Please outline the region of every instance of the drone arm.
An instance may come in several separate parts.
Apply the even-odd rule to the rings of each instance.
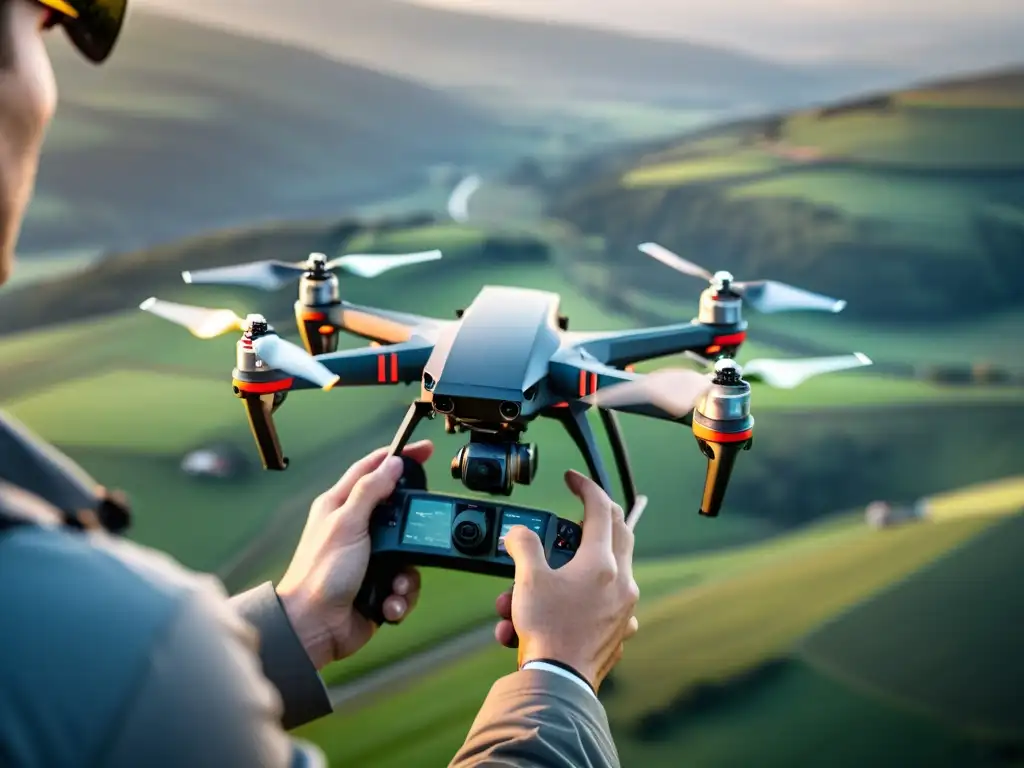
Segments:
[[[409,341],[415,337],[436,338],[437,331],[455,321],[442,320],[406,313],[369,307],[343,302],[340,322],[343,329],[352,334],[378,343],[395,344]]]
[[[685,323],[615,332],[585,333],[575,336],[576,345],[607,365],[620,368],[634,363],[681,353],[685,351],[700,351],[729,340],[729,336],[717,334],[708,326],[697,323]]]
[[[428,342],[416,340],[402,343],[348,350],[316,356],[316,360],[340,379],[335,386],[340,387],[406,384],[417,382],[421,379],[423,370],[434,346]],[[296,376],[291,389],[313,389],[316,385]]]

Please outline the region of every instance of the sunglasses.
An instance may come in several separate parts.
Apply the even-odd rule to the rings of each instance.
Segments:
[[[48,26],[62,26],[75,48],[90,61],[97,64],[101,63],[108,58],[118,39],[126,14],[128,0],[36,0],[43,6],[51,10],[51,15],[48,21]]]

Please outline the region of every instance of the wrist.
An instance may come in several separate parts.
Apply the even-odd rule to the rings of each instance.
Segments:
[[[301,593],[277,589],[278,598],[287,617],[301,644],[317,670],[321,670],[333,660],[334,643],[332,635],[313,606],[313,602]]]
[[[596,690],[590,680],[582,673],[571,665],[556,659],[546,658],[534,658],[525,662],[520,666],[520,670],[539,669],[547,670],[568,678],[572,679],[596,695]]]
[[[518,668],[521,669],[530,662],[540,662],[559,667],[577,676],[593,690],[597,691],[596,680],[596,670],[592,670],[589,665],[585,664],[573,654],[565,652],[560,652],[554,649],[536,648],[528,648],[524,650],[521,644],[520,649]]]

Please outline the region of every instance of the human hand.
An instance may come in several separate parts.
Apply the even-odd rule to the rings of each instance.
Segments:
[[[624,643],[638,631],[638,624],[633,612],[639,598],[639,590],[632,572],[633,532],[625,523],[623,510],[593,481],[574,471],[565,474],[566,485],[584,504],[583,532],[579,548],[570,562],[558,569],[551,569],[547,563],[541,541],[534,532],[523,526],[513,527],[505,537],[505,547],[516,564],[515,587],[499,596],[496,607],[501,619],[495,629],[496,640],[509,647],[518,647],[519,666],[531,660],[550,659],[569,665],[582,675],[596,691],[623,654]]]
[[[336,484],[313,502],[306,525],[292,560],[276,591],[303,645],[317,669],[354,654],[369,641],[377,627],[354,609],[353,604],[364,579],[371,551],[369,525],[372,511],[392,494],[403,472],[403,461],[398,457],[387,458],[388,448],[381,448],[352,465]],[[393,582],[393,592],[383,603],[384,614],[390,622],[401,622],[415,606],[419,595],[420,575],[412,567],[399,574]],[[433,444],[425,439],[404,448],[403,455],[422,464],[433,454]]]

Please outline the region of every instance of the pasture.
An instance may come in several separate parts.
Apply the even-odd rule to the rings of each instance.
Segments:
[[[693,765],[786,765],[826,749],[831,765],[879,764],[887,766],[923,764],[954,767],[978,752],[970,737],[951,731],[917,713],[896,708],[819,673],[792,653],[802,636],[867,599],[884,600],[890,587],[940,557],[938,569],[987,539],[998,538],[998,526],[990,518],[971,516],[966,508],[961,519],[880,532],[869,530],[858,516],[841,518],[759,544],[716,554],[637,564],[637,578],[641,585],[640,634],[632,641],[608,691],[602,693],[625,765],[658,764],[683,753]],[[321,743],[334,765],[399,766],[414,759],[424,764],[444,764],[458,747],[492,680],[515,667],[510,651],[492,648],[418,678],[399,693],[347,706],[335,715],[301,729],[301,735]],[[919,647],[913,641],[895,648],[904,658]],[[950,494],[947,503],[969,503],[971,496]]]
[[[291,466],[286,473],[256,473],[232,482],[201,481],[185,476],[178,467],[182,452],[209,441],[230,441],[255,458],[244,415],[227,388],[235,341],[233,334],[206,342],[148,313],[131,311],[0,339],[5,370],[0,403],[43,436],[56,442],[103,483],[128,491],[137,513],[132,535],[141,542],[159,546],[193,567],[218,570],[255,551],[244,568],[226,572],[232,587],[281,575],[302,525],[308,503],[353,460],[390,439],[413,389],[372,387],[297,393],[280,409],[275,418]],[[640,557],[661,557],[644,566],[650,594],[675,591],[680,584],[731,570],[754,556],[746,550],[677,565],[664,557],[749,544],[783,533],[802,521],[775,512],[795,506],[784,488],[803,488],[797,504],[812,518],[870,501],[865,488],[842,481],[851,460],[877,463],[870,492],[898,499],[998,475],[1014,458],[1011,438],[991,440],[994,430],[976,428],[995,420],[1005,426],[1010,391],[975,390],[972,408],[958,401],[949,418],[973,425],[954,454],[922,432],[927,407],[945,414],[946,391],[855,371],[814,380],[791,392],[754,386],[759,442],[738,471],[724,516],[712,522],[695,515],[696,496],[705,469],[693,437],[676,425],[626,416],[622,420],[641,491],[652,499],[636,543]],[[346,245],[346,252],[443,249],[444,260],[369,280],[351,279],[343,282],[346,299],[445,318],[469,303],[485,282],[558,291],[573,329],[603,330],[635,326],[635,320],[597,305],[553,264],[496,263],[482,254],[480,243],[487,230],[438,224],[411,230],[362,235]],[[506,586],[502,581],[427,570],[422,606],[404,627],[382,633],[366,653],[324,672],[330,682],[341,682],[480,624],[492,615],[494,596]],[[557,424],[538,421],[525,437],[540,446],[540,470],[534,483],[516,490],[516,501],[578,518],[580,509],[560,481],[563,468],[583,466],[572,443]],[[247,312],[273,305],[279,331],[294,339],[285,289],[276,295],[168,283],[162,298]],[[465,437],[444,435],[436,424],[426,424],[416,435],[435,439],[438,452],[428,468],[432,490],[466,493],[446,467]],[[875,425],[882,419],[896,440],[882,439]],[[833,435],[844,435],[845,447],[832,450]],[[792,481],[773,483],[782,466]],[[776,353],[754,345],[750,354]],[[342,346],[357,347],[360,341],[346,338]]]
[[[325,485],[334,470],[318,481],[311,465],[323,466],[341,434],[368,434],[372,442],[345,445],[345,451],[356,455],[386,441],[397,424],[397,415],[413,392],[409,389],[353,388],[326,395],[312,391],[292,396],[276,416],[279,433],[294,466],[282,475],[259,474],[242,487],[214,489],[179,474],[176,465],[182,453],[207,441],[226,440],[251,450],[245,417],[227,388],[235,338],[199,341],[182,329],[138,310],[53,329],[8,337],[1,343],[6,367],[2,395],[4,406],[32,427],[102,473],[107,483],[125,487],[146,509],[135,532],[140,540],[167,546],[173,554],[198,567],[216,567],[214,555],[238,546],[301,487]],[[366,237],[350,244],[346,250],[399,250],[441,247],[447,255],[444,261],[371,280],[346,281],[346,296],[358,302],[444,317],[470,302],[484,282],[559,291],[573,328],[601,330],[628,327],[633,321],[595,306],[551,266],[481,261],[478,230],[443,225]],[[638,473],[638,483],[667,524],[641,527],[640,550],[662,553],[750,541],[779,529],[769,519],[741,514],[753,497],[737,491],[735,512],[709,526],[692,515],[673,512],[700,486],[703,470],[695,445],[674,426],[626,416],[622,419]],[[857,430],[858,417],[834,412],[835,406],[881,407],[896,404],[962,402],[962,395],[938,387],[852,372],[813,380],[793,392],[756,387],[755,411],[762,421],[767,456],[786,441],[775,424],[793,423],[786,413],[819,410],[831,429]],[[534,485],[517,490],[520,502],[576,513],[560,481],[561,468],[580,464],[572,443],[556,424],[537,423],[526,438],[541,445],[541,469]],[[160,296],[207,306],[227,306],[240,313],[260,308],[261,294],[183,285]],[[461,489],[441,467],[462,443],[428,426],[420,432],[437,440],[440,453],[431,480],[437,489]],[[1016,391],[979,389],[969,392],[973,402],[1019,401]],[[205,526],[181,526],[183,512],[163,513],[187,506],[189,522],[206,520]],[[234,498],[233,508],[259,510],[225,517],[226,498]],[[278,325],[283,334],[295,337],[286,315]],[[933,476],[926,472],[915,488],[924,493]],[[309,470],[311,477],[302,484],[294,477]],[[205,553],[190,553],[190,540]],[[358,346],[358,340],[344,340],[344,346]]]

